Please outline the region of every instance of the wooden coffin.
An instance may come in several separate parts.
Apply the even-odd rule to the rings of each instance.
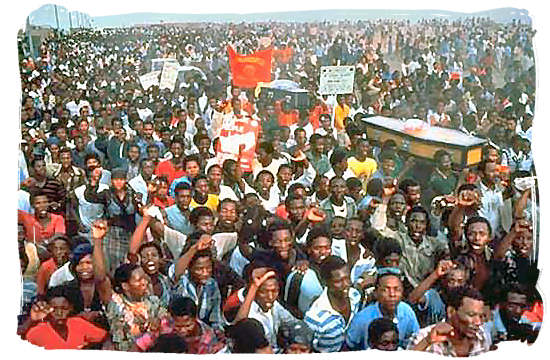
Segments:
[[[362,119],[366,124],[368,138],[382,143],[387,140],[391,139],[395,141],[399,149],[417,157],[433,160],[434,154],[439,150],[443,149],[449,152],[451,155],[453,163],[463,166],[469,166],[477,164],[481,161],[482,153],[482,147],[486,144],[486,140],[472,136],[456,130],[433,126],[428,128],[426,131],[419,134],[404,133],[404,121],[398,119],[376,116]]]

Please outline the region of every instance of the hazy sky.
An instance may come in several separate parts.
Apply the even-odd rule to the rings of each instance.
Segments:
[[[110,0],[93,0],[89,1],[77,0],[59,0],[54,3],[62,5],[72,11],[81,11],[93,16],[115,15],[134,12],[213,13],[227,12],[234,13],[242,13],[296,10],[361,8],[368,9],[380,8],[409,9],[439,9],[468,12],[472,12],[508,6],[515,7],[521,7],[524,2],[497,1],[493,0],[449,2],[429,0],[415,2],[405,1],[377,2],[361,0],[342,0],[337,2],[324,0],[303,0],[299,1],[285,0],[274,1],[238,0],[181,1],[157,0],[144,1]],[[28,0],[24,2],[18,2],[15,6],[21,9],[27,9],[27,13],[45,4],[55,2],[34,0]]]

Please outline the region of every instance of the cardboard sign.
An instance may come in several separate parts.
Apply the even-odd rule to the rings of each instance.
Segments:
[[[252,172],[252,164],[255,154],[256,145],[259,134],[260,126],[260,122],[247,116],[239,118],[232,114],[228,114],[224,116],[220,132],[217,155],[218,164],[221,166],[226,159],[230,159],[237,160],[240,146],[244,144],[244,149],[241,155],[241,168],[243,172]]]
[[[167,88],[173,91],[175,87],[177,79],[179,69],[179,65],[175,63],[169,62],[165,62],[163,68],[161,75],[159,87],[161,90]]]
[[[144,90],[148,90],[151,86],[158,86],[159,84],[159,76],[161,73],[161,71],[153,71],[151,72],[146,74],[139,77],[140,82]]]
[[[321,66],[320,81],[319,92],[321,95],[342,94],[349,94],[353,92],[354,78],[355,70],[354,66]]]

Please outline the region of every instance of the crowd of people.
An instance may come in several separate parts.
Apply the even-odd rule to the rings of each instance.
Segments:
[[[19,49],[22,96],[19,165],[18,245],[23,285],[18,334],[31,343],[49,349],[103,349],[146,352],[209,353],[296,353],[410,349],[452,356],[470,356],[496,349],[499,342],[513,340],[535,342],[542,320],[542,300],[536,289],[538,209],[535,171],[531,152],[532,126],[535,104],[535,72],[532,39],[535,32],[528,23],[496,23],[487,17],[458,20],[322,22],[312,23],[168,24],[112,29],[80,29],[67,33],[55,32],[43,42],[38,59]],[[391,140],[381,142],[367,135],[366,120],[372,116],[420,120],[485,140],[480,163],[467,167],[454,163],[449,149],[440,148],[431,160],[419,157]],[[308,106],[294,108],[290,102],[255,96],[255,90],[232,86],[226,45],[245,55],[264,48],[285,49],[286,58],[273,57],[272,80],[291,80],[308,91]],[[220,131],[231,120],[257,121],[261,127],[251,168],[242,167],[243,146],[234,157],[219,156]],[[182,72],[173,91],[154,86],[144,91],[138,77],[152,70],[152,59],[170,59],[199,70]],[[353,94],[319,95],[319,71],[325,65],[354,65],[355,71]]]

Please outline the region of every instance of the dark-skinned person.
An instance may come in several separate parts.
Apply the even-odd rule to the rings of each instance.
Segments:
[[[291,223],[293,227],[293,230],[296,236],[296,243],[300,245],[304,245],[307,239],[309,231],[311,231],[312,227],[317,223],[323,222],[326,217],[323,211],[315,207],[306,207],[306,198],[297,191],[295,191],[288,196],[285,200],[285,209],[288,213],[288,219]]]
[[[175,264],[174,277],[176,283],[174,294],[191,297],[198,307],[198,317],[212,328],[222,330],[225,323],[221,310],[222,298],[217,280],[213,276],[214,258],[212,253],[213,241],[210,235],[206,233],[197,233],[201,236],[193,243],[189,242],[182,252],[182,255]]]
[[[344,232],[344,240],[336,239],[332,240],[332,254],[340,257],[347,263],[351,270],[350,272],[352,284],[356,283],[363,273],[367,273],[375,269],[375,259],[371,250],[364,245],[363,223],[359,218],[355,217],[346,221]]]
[[[304,354],[313,352],[313,331],[303,322],[296,322],[288,324],[283,324],[279,328],[277,336],[278,345],[284,354]]]
[[[470,271],[463,264],[446,259],[439,261],[434,271],[429,275],[415,288],[411,292],[408,297],[408,301],[415,310],[421,326],[424,327],[445,320],[446,316],[446,309],[447,297],[454,289],[468,285],[470,278]]]
[[[464,225],[469,218],[477,216],[480,204],[480,193],[473,184],[463,184],[458,189],[455,205],[450,211],[446,225],[448,234],[450,249],[454,255],[463,251],[467,248],[467,243],[465,240],[463,223]]]
[[[214,354],[226,351],[226,341],[224,333],[218,330],[213,329],[198,318],[198,313],[197,306],[191,298],[177,295],[171,299],[168,309],[171,316],[171,334],[181,337],[187,343],[187,349],[186,353],[193,354]]]
[[[330,191],[330,197],[324,200],[320,204],[320,209],[324,211],[329,221],[336,216],[340,216],[349,219],[355,217],[357,214],[357,207],[353,199],[345,196],[347,189],[345,181],[343,178],[336,176],[329,181]]]
[[[318,175],[322,176],[326,174],[331,168],[331,164],[325,152],[326,146],[326,139],[322,136],[318,134],[314,134],[309,138],[310,146],[310,150],[306,154],[307,158],[314,168]]]
[[[63,217],[50,212],[50,202],[48,196],[42,192],[35,193],[31,193],[30,199],[31,205],[34,211],[34,214],[29,214],[18,209],[18,220],[24,227],[26,239],[35,243],[41,243],[52,237],[56,233],[61,234],[65,234],[65,223]]]
[[[99,292],[95,282],[92,257],[93,247],[87,242],[83,242],[76,246],[71,252],[68,263],[54,272],[51,277],[48,286],[50,288],[62,285],[66,287],[71,287],[76,289],[75,296],[73,300],[75,313],[103,328],[108,329],[107,321],[104,314]]]
[[[259,172],[255,178],[254,187],[262,206],[268,211],[274,214],[280,201],[278,194],[276,194],[274,190],[275,176],[269,171],[264,169]]]
[[[325,223],[321,223],[314,226],[308,234],[305,246],[305,251],[308,256],[309,264],[307,271],[304,274],[297,270],[292,271],[287,278],[284,290],[284,300],[287,307],[295,316],[301,319],[314,301],[322,294],[323,288],[320,276],[320,268],[321,264],[332,252],[331,248],[332,242],[328,227]]]
[[[434,155],[435,166],[428,182],[427,188],[431,193],[431,198],[437,196],[453,194],[458,182],[458,177],[453,173],[452,166],[451,156],[446,150],[438,150]]]
[[[86,201],[104,205],[105,217],[109,222],[109,232],[104,240],[103,244],[109,273],[112,273],[124,260],[129,249],[130,238],[136,227],[136,214],[140,214],[141,205],[141,196],[135,192],[132,188],[127,185],[126,172],[121,169],[113,169],[111,176],[111,187],[98,193],[99,180],[100,174],[99,169],[95,169],[90,180],[90,186],[85,189],[84,196]]]
[[[488,286],[494,293],[505,289],[507,285],[518,282],[528,286],[534,287],[538,279],[539,271],[533,259],[533,229],[531,223],[525,219],[517,219],[511,230],[495,247],[494,255],[491,264],[491,274]]]
[[[44,301],[38,301],[31,308],[30,315],[26,322],[19,329],[20,333],[26,340],[35,345],[49,349],[82,349],[93,343],[101,343],[108,337],[109,333],[105,330],[91,323],[85,319],[79,316],[75,316],[74,307],[75,289],[62,286],[58,286],[48,290]]]
[[[85,182],[85,175],[84,170],[72,165],[71,149],[66,147],[62,147],[59,152],[60,160],[61,164],[51,164],[46,167],[48,175],[62,183],[67,193],[77,188]]]
[[[468,219],[464,227],[467,244],[465,249],[460,254],[456,256],[456,260],[465,264],[471,272],[471,280],[470,284],[476,289],[486,295],[485,290],[492,292],[493,289],[484,289],[489,282],[491,274],[491,261],[493,258],[493,251],[490,245],[492,238],[492,229],[490,223],[485,217],[475,216]]]
[[[194,192],[193,191],[193,196],[189,205],[189,209],[192,210],[197,207],[202,206],[206,207],[216,213],[218,207],[219,201],[219,196],[209,193],[208,186],[208,177],[204,175],[200,175],[196,177],[192,180]]]
[[[171,206],[175,204],[175,200],[170,196],[168,194],[168,180],[166,176],[160,175],[154,179],[149,182],[148,187],[148,202],[151,203],[161,209],[164,209]]]
[[[217,164],[213,164],[206,167],[206,171],[208,179],[208,193],[215,195],[220,195],[220,187],[222,179],[222,167]]]
[[[169,277],[161,272],[165,267],[164,251],[159,243],[155,241],[144,241],[146,231],[151,221],[151,217],[147,211],[144,211],[143,220],[139,223],[131,237],[128,258],[132,263],[136,263],[140,265],[144,271],[149,277],[152,286],[153,294],[159,298],[164,307],[168,306],[170,299],[170,295],[173,284]]]
[[[530,306],[531,299],[534,288],[530,288],[520,283],[515,282],[507,285],[507,288],[502,292],[500,301],[493,311],[490,331],[493,343],[497,343],[501,341],[507,341],[516,340],[527,341],[530,345],[537,339],[539,330],[537,324],[534,324],[523,314]]]
[[[350,271],[348,265],[340,258],[336,256],[328,256],[321,264],[320,270],[321,274],[321,278],[325,287],[323,293],[313,303],[309,310],[306,312],[304,320],[314,333],[314,338],[313,349],[318,352],[336,352],[345,348],[345,335],[349,328],[350,324],[361,309],[361,294],[355,289],[351,287]]]
[[[419,325],[415,314],[412,308],[402,300],[403,292],[403,285],[400,276],[393,272],[383,273],[379,273],[376,280],[375,289],[376,302],[369,305],[358,313],[356,315],[349,326],[346,336],[346,343],[350,350],[363,350],[368,349],[369,340],[368,337],[368,327],[373,320],[380,318],[386,318],[391,320],[399,328],[399,346],[406,347],[408,343],[408,339],[419,330]]]
[[[183,182],[186,182],[192,185],[194,179],[198,177],[201,174],[200,161],[196,154],[192,154],[185,157],[182,162],[185,175],[177,178],[172,181],[170,188],[169,194],[173,197],[175,190],[176,186]]]
[[[189,235],[193,232],[193,228],[189,220],[190,212],[189,206],[192,199],[192,188],[190,184],[186,183],[181,183],[176,186],[175,191],[175,204],[169,207],[165,208],[166,218],[167,216],[167,225],[185,235]]]
[[[113,284],[107,274],[106,259],[101,245],[108,232],[108,226],[106,220],[97,220],[92,229],[92,237],[94,246],[92,258],[93,262],[94,277],[101,301],[106,308],[106,315],[109,323],[112,343],[115,350],[130,351],[142,351],[149,347],[158,335],[160,329],[167,324],[169,315],[158,297],[151,294],[149,277],[138,264],[124,263],[116,268],[113,277]]]
[[[31,164],[31,176],[21,183],[21,187],[31,193],[44,193],[48,198],[50,202],[50,212],[57,215],[65,216],[66,190],[62,182],[47,174],[46,164],[43,158],[38,157],[33,160]]]
[[[250,239],[245,239],[239,238],[239,249],[242,255],[251,262],[258,261],[270,265],[284,282],[291,271],[298,269],[303,272],[307,269],[308,263],[306,255],[296,246],[294,233],[292,229],[292,225],[287,221],[277,218],[268,225],[265,233],[267,242],[267,248],[263,249],[258,247],[254,248],[249,243]]]
[[[423,351],[445,356],[462,357],[479,355],[490,350],[492,341],[482,328],[484,313],[484,300],[480,293],[476,290],[470,287],[463,287],[455,289],[450,295],[447,307],[447,320],[424,328],[419,331],[417,335],[412,338],[408,348],[417,351]]]
[[[38,295],[45,295],[50,278],[54,272],[62,266],[69,260],[69,256],[71,252],[72,243],[68,237],[60,234],[56,235],[48,241],[48,250],[51,255],[51,258],[41,264],[36,277],[36,281],[38,288]]]
[[[405,232],[406,230],[405,220],[406,208],[406,195],[401,191],[399,190],[388,196],[382,196],[382,203],[378,205],[374,213],[371,217],[372,227],[379,232],[382,236],[395,238],[398,236],[398,232]]]
[[[143,159],[140,163],[140,170],[138,175],[128,181],[129,186],[136,192],[140,193],[142,196],[142,203],[145,204],[148,202],[148,183],[155,178],[154,172],[155,166],[152,160],[148,159]]]
[[[350,178],[355,176],[354,172],[348,168],[348,155],[346,150],[341,148],[335,148],[330,157],[331,169],[323,175],[330,179],[334,177],[340,177],[346,180]]]
[[[373,320],[368,327],[368,341],[369,349],[374,349],[384,351],[394,351],[399,349],[399,332],[397,326],[392,320],[383,317]]]
[[[184,139],[175,137],[172,141],[170,145],[170,151],[172,155],[172,159],[162,161],[156,166],[154,174],[157,175],[165,175],[168,179],[169,185],[171,185],[174,180],[182,177],[186,175],[186,173],[183,161],[184,143]]]
[[[428,235],[427,232],[430,227],[430,220],[428,212],[422,207],[416,206],[408,211],[406,216],[407,232],[399,232],[396,238],[401,246],[402,254],[400,264],[400,268],[404,275],[406,280],[406,293],[409,292],[408,286],[416,287],[425,277],[435,269],[437,259],[449,253],[448,244],[441,238],[435,238]]]
[[[223,163],[222,169],[223,171],[223,179],[221,184],[219,197],[220,201],[226,198],[230,198],[236,201],[244,199],[244,195],[254,191],[243,178],[242,170],[238,162],[232,159],[226,159]]]
[[[369,157],[370,153],[370,149],[369,142],[367,138],[359,137],[356,142],[356,150],[354,156],[347,158],[348,167],[355,175],[355,177],[359,178],[363,186],[364,190],[366,190],[367,184],[372,175],[376,172],[378,166],[375,160]]]
[[[240,293],[239,299],[241,303],[234,320],[237,324],[241,319],[249,318],[258,320],[262,325],[264,329],[265,335],[275,352],[279,352],[277,340],[277,334],[280,326],[297,322],[297,319],[284,307],[277,301],[280,291],[280,284],[278,279],[274,270],[270,268],[261,266],[257,267],[253,265],[249,270],[251,274],[248,286],[245,292]]]

